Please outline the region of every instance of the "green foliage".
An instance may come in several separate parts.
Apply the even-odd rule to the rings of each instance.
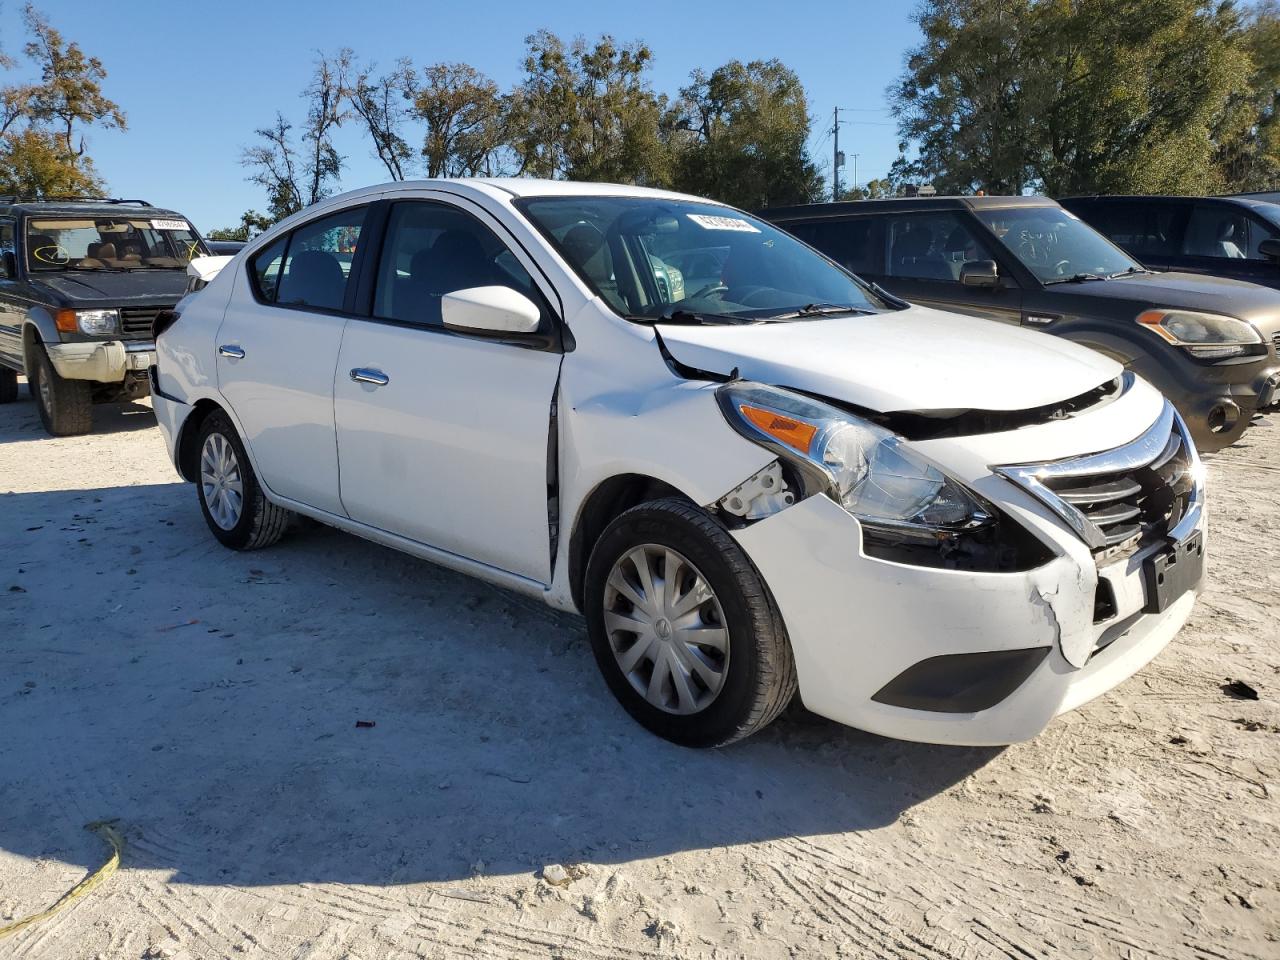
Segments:
[[[36,198],[49,196],[66,197],[103,195],[104,186],[88,156],[78,155],[75,162],[69,162],[62,137],[49,131],[29,127],[18,131],[7,132],[0,139],[0,193]]]
[[[672,152],[672,183],[677,189],[749,208],[803,202],[815,199],[821,191],[821,178],[805,147],[810,125],[805,92],[795,72],[776,60],[745,63],[734,60],[709,74],[696,70],[665,121]]]
[[[423,68],[421,82],[413,94],[413,114],[425,123],[426,131],[421,152],[426,164],[427,177],[451,177],[492,175],[496,156],[505,139],[507,104],[496,83],[469,65],[440,63]]]
[[[909,55],[906,71],[890,92],[904,140],[916,147],[915,158],[898,163],[897,175],[928,179],[942,192],[1017,193],[1029,187],[1055,195],[1096,192],[1209,193],[1228,185],[1218,162],[1217,134],[1228,108],[1248,91],[1251,61],[1233,4],[1208,0],[925,0],[914,14],[925,41]]]

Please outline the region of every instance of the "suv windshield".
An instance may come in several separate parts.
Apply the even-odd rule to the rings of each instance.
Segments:
[[[518,204],[585,282],[617,312],[628,318],[685,322],[724,323],[813,318],[886,309],[889,305],[856,278],[792,237],[765,222],[730,208],[696,202],[639,197],[561,197],[528,199]]]
[[[1041,282],[1048,283],[1078,279],[1109,278],[1119,274],[1143,271],[1141,265],[1073,214],[1057,206],[1022,207],[979,209],[974,211],[1006,248],[1024,264]]]
[[[27,221],[25,243],[27,266],[31,272],[82,270],[184,269],[192,257],[206,253],[196,233],[185,220],[120,217],[69,216],[32,218]]]

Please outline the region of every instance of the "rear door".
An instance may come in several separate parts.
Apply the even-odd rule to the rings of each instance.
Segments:
[[[964,210],[883,214],[883,273],[872,278],[892,293],[914,303],[1014,324],[1022,323],[1022,292],[1017,280],[1007,268],[978,223]],[[965,262],[995,260],[1000,268],[1000,284],[994,288],[965,287],[958,280]]]
[[[553,291],[511,236],[483,211],[439,193],[436,199],[401,200],[391,205],[376,267],[368,315],[351,320],[343,341],[333,387],[343,503],[352,519],[544,584],[550,581],[552,407],[562,358]],[[502,339],[453,331],[442,326],[442,295],[468,287],[509,286],[533,300],[543,312],[538,334]]]
[[[229,304],[215,342],[220,389],[239,421],[264,483],[276,494],[337,515],[344,514],[340,497],[333,405],[334,371],[355,285],[349,282],[369,207],[362,205],[325,215],[300,226],[253,256]]]

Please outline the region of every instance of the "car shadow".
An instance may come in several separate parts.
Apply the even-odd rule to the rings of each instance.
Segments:
[[[96,403],[92,411],[93,424],[91,433],[96,434],[107,434],[124,433],[156,427],[156,421],[153,410],[148,402]],[[0,428],[0,443],[41,439],[51,439],[41,422],[35,402],[26,379],[19,378],[19,394]]]
[[[0,779],[0,848],[14,854],[91,864],[101,853],[81,824],[116,817],[130,845],[125,863],[169,870],[186,883],[255,885],[324,881],[382,884],[531,872],[544,863],[612,863],[789,837],[876,829],[979,769],[1000,751],[900,743],[858,732],[793,709],[761,734],[720,751],[676,748],[644,732],[616,704],[596,671],[580,618],[316,524],[302,523],[274,549],[241,555],[219,547],[204,526],[190,485],[173,484],[0,496],[0,643],[0,729],[8,731],[4,777]]]

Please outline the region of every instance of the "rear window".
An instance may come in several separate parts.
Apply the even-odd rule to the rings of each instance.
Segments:
[[[857,274],[877,274],[882,272],[875,235],[875,222],[869,218],[853,218],[845,220],[827,220],[804,223],[781,224],[787,231],[822,252],[845,268]]]

